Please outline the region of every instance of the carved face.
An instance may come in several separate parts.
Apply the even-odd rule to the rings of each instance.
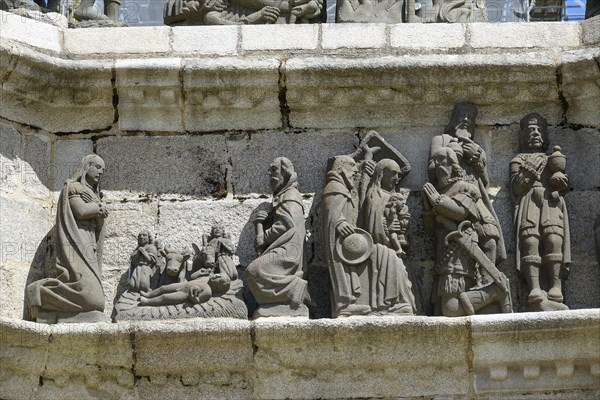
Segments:
[[[214,238],[218,237],[222,237],[224,232],[222,228],[218,226],[213,226],[211,230],[211,236]]]
[[[149,237],[148,233],[144,232],[143,232],[138,235],[138,245],[140,246],[144,246],[148,244],[149,242]]]
[[[472,129],[473,131],[474,120],[473,116],[466,110],[462,110],[457,119],[457,124],[455,127],[455,136],[459,138],[472,138],[473,134]]]
[[[282,173],[281,163],[277,162],[273,162],[269,168],[268,172],[270,179],[270,183],[273,193],[277,193],[282,189],[285,184],[285,178]]]
[[[527,142],[528,145],[531,150],[541,150],[544,144],[541,128],[538,124],[530,123],[527,128],[528,139]]]
[[[449,181],[452,177],[453,167],[452,161],[448,155],[442,152],[435,154],[434,158],[435,166],[436,177],[440,186],[444,187],[448,185]]]
[[[94,185],[98,183],[105,169],[105,163],[101,158],[97,157],[93,161],[88,168],[86,175],[86,179],[89,184]]]
[[[344,162],[342,167],[341,172],[347,179],[348,180],[352,182],[355,180],[358,175],[358,169],[357,165],[355,161],[351,159],[349,159],[345,162]]]
[[[383,173],[381,180],[381,188],[388,191],[394,191],[398,183],[400,170],[400,169],[395,166],[390,168],[384,168]]]

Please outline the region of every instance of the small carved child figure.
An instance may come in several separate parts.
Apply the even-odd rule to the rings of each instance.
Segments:
[[[138,246],[131,256],[131,260],[129,276],[129,290],[133,292],[147,291],[151,290],[151,279],[154,274],[158,256],[158,249],[156,243],[153,239],[153,234],[148,231],[141,231],[138,236]]]
[[[406,202],[406,198],[399,193],[393,193],[385,206],[384,215],[385,220],[384,227],[392,227],[396,226],[400,228],[392,230],[388,229],[387,235],[393,248],[398,256],[403,256],[405,253],[402,246],[408,245],[405,234],[409,224],[410,216]]]
[[[203,236],[203,247],[213,247],[215,256],[214,264],[219,272],[227,277],[232,281],[237,279],[238,275],[236,267],[233,261],[233,256],[235,252],[235,247],[231,239],[229,234],[225,232],[221,226],[216,225],[211,228],[211,235],[205,234]]]
[[[200,277],[191,281],[180,282],[162,286],[148,293],[142,293],[139,302],[141,306],[157,306],[182,304],[188,301],[194,304],[198,304],[206,302],[212,297],[217,297],[226,293],[230,287],[230,280],[220,274],[210,274],[212,275]]]

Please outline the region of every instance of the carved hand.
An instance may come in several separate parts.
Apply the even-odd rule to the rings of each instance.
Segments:
[[[468,159],[474,157],[478,159],[479,157],[482,153],[482,148],[476,143],[470,139],[468,138],[461,138],[461,143],[463,150],[464,157]]]
[[[343,220],[336,228],[336,233],[342,237],[343,238],[344,238],[354,233],[354,229],[352,227],[348,222],[344,221]]]
[[[370,160],[366,160],[364,163],[364,170],[366,174],[370,177],[374,174],[375,167],[376,165],[374,161]]]
[[[255,225],[263,222],[267,219],[268,215],[269,214],[265,211],[261,211],[263,210],[260,211],[259,210],[253,218],[253,222]]]
[[[560,191],[564,191],[568,189],[568,178],[564,173],[560,172],[555,172],[550,179],[550,181],[552,185],[556,190]]]
[[[266,6],[264,7],[258,11],[258,23],[275,23],[277,20],[279,16],[280,12],[279,8],[271,6]]]
[[[423,193],[425,197],[428,201],[430,205],[434,204],[439,196],[440,196],[436,189],[435,188],[431,183],[426,183],[423,188]]]
[[[101,203],[97,203],[99,204],[99,210],[97,215],[103,218],[107,218],[109,214],[108,209],[107,209],[105,204]]]

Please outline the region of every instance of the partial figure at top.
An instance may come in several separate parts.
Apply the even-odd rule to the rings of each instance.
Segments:
[[[236,25],[259,24],[289,24],[325,22],[325,15],[324,0],[288,0],[282,1],[262,0],[167,0],[164,9],[164,23],[171,26],[182,25]]]
[[[103,322],[108,321],[104,315],[105,299],[102,283],[102,260],[105,220],[108,216],[108,211],[100,196],[99,182],[105,170],[105,163],[98,155],[92,154],[83,158],[74,176],[65,182],[58,199],[56,222],[56,241],[55,246],[57,254],[56,266],[57,276],[36,281],[26,287],[26,299],[30,318],[37,322],[49,323],[76,322]]]
[[[252,318],[281,316],[304,317],[309,318],[309,307],[314,307],[308,291],[308,283],[305,279],[306,268],[305,249],[306,232],[302,197],[298,189],[298,178],[291,161],[284,157],[276,157],[268,169],[273,198],[269,211],[257,211],[253,217],[256,234],[256,249],[259,256],[247,268],[244,274],[244,278],[258,304],[258,308]]]
[[[373,314],[414,315],[417,311],[415,297],[403,259],[406,233],[410,216],[405,203],[406,197],[396,191],[398,183],[410,170],[409,162],[395,149],[388,144],[374,131],[370,131],[354,154],[334,157],[326,179],[322,200],[323,237],[332,286],[332,317]]]
[[[516,248],[516,266],[525,278],[529,289],[528,300],[530,311],[544,311],[565,310],[562,282],[568,278],[571,260],[569,223],[566,204],[563,197],[569,190],[569,181],[565,173],[566,159],[557,145],[550,155],[545,154],[549,147],[549,143],[546,119],[537,113],[527,114],[520,122],[519,141],[519,153],[510,163],[510,192],[514,207],[514,216]]]

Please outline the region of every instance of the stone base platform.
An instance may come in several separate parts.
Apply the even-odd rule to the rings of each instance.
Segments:
[[[0,399],[101,399],[185,399],[226,398],[230,399],[409,398],[461,399],[465,398],[524,399],[596,399],[600,394],[600,309],[585,310],[456,318],[406,317],[359,317],[313,320],[275,318],[250,321],[227,319],[199,319],[108,324],[74,324],[49,326],[6,318],[0,318]]]

